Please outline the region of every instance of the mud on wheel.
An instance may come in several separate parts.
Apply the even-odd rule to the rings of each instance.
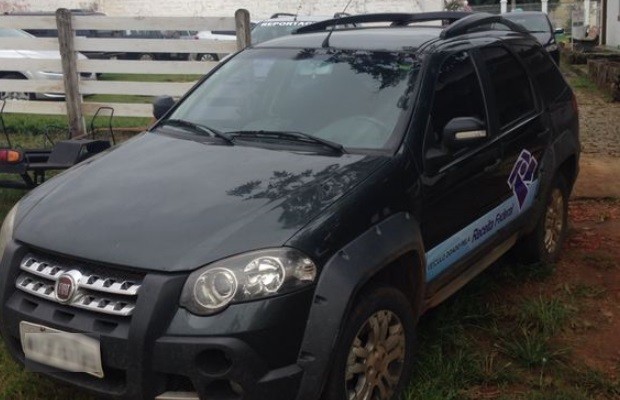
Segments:
[[[345,326],[336,352],[335,361],[324,396],[325,400],[384,400],[397,399],[407,381],[411,371],[414,323],[413,313],[409,302],[401,292],[392,288],[378,288],[361,294]]]
[[[562,246],[566,236],[568,220],[568,209],[569,189],[565,178],[560,174],[558,174],[546,198],[545,205],[534,231],[522,237],[516,247],[514,253],[518,259],[524,262],[542,262],[551,263],[556,262],[559,257]]]

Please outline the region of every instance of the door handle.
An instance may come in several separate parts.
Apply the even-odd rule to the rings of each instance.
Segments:
[[[494,162],[484,167],[484,172],[491,172],[497,169],[501,164],[501,158],[498,158],[494,160]]]

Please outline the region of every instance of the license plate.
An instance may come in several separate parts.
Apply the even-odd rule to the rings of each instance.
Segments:
[[[100,345],[99,341],[81,334],[65,332],[36,324],[20,321],[20,333],[22,348],[27,359],[46,365],[73,372],[83,372],[100,378],[104,376],[102,367]]]

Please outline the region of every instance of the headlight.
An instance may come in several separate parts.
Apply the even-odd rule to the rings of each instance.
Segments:
[[[15,216],[17,211],[18,205],[15,205],[7,214],[3,222],[2,226],[0,230],[0,260],[2,260],[6,247],[10,240],[12,239],[13,233]]]
[[[231,303],[244,302],[281,294],[289,293],[311,284],[315,281],[317,270],[312,260],[297,250],[288,248],[278,248],[258,251],[247,253],[216,262],[198,270],[191,274],[186,282],[181,297],[180,304],[194,314],[203,315],[208,315],[221,311]]]

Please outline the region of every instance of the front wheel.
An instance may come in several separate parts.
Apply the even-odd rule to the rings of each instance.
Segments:
[[[323,398],[325,400],[396,400],[407,383],[412,367],[414,328],[414,317],[411,305],[403,293],[393,288],[383,287],[361,293],[344,327],[341,339],[335,352],[335,358]]]
[[[568,209],[569,189],[565,179],[562,175],[558,175],[555,180],[546,199],[544,211],[543,211],[534,231],[521,238],[514,252],[521,261],[530,263],[537,262],[553,263],[557,261],[566,236],[568,221]]]

